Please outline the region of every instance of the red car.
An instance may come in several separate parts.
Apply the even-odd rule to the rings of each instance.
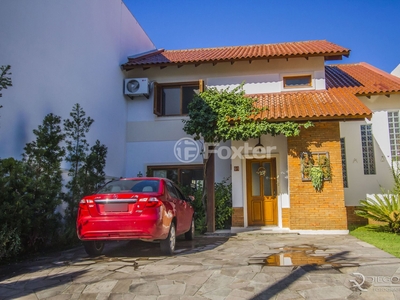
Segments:
[[[86,251],[90,256],[100,255],[104,247],[104,242],[114,240],[134,240],[138,239],[151,240],[159,240],[162,252],[168,255],[173,254],[175,248],[176,236],[184,234],[187,240],[192,240],[194,236],[194,210],[191,204],[193,197],[186,198],[178,187],[171,181],[165,178],[140,177],[138,178],[127,178],[109,182],[94,194],[83,198],[79,204],[77,219],[77,235],[82,242]]]

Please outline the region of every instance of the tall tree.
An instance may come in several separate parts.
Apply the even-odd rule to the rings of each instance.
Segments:
[[[65,214],[67,225],[73,232],[73,230],[76,219],[78,204],[84,193],[84,182],[81,173],[82,173],[81,168],[85,164],[89,147],[89,145],[86,139],[86,133],[88,133],[94,121],[92,118],[86,116],[85,112],[79,103],[75,103],[70,114],[71,119],[64,120],[64,129],[66,136],[66,146],[67,154],[65,159],[70,165],[68,174],[70,179],[66,186],[68,190],[65,200],[68,204]],[[70,232],[71,236],[74,233]]]
[[[313,125],[309,122],[302,124],[291,122],[272,122],[262,117],[263,112],[267,110],[267,107],[261,107],[257,105],[257,99],[246,96],[243,87],[244,83],[235,88],[219,90],[215,88],[210,88],[195,96],[193,100],[189,105],[189,119],[183,120],[184,124],[183,130],[188,134],[194,136],[195,140],[203,139],[206,144],[215,144],[229,140],[240,140],[245,141],[251,138],[257,138],[264,134],[277,135],[282,134],[286,136],[294,136],[299,134],[302,127],[306,128]],[[209,155],[204,158],[204,185],[203,202],[206,208],[206,177],[208,165],[208,161],[211,156],[206,147],[205,153]]]
[[[30,246],[36,248],[36,244],[41,245],[45,245],[57,238],[57,232],[60,227],[60,215],[55,213],[57,206],[61,204],[62,200],[62,178],[61,163],[65,154],[65,149],[61,145],[65,136],[62,132],[61,125],[61,117],[51,114],[45,116],[42,124],[32,132],[36,135],[36,140],[26,144],[24,148],[23,160],[26,164],[26,172],[30,180],[29,189],[28,191],[31,195],[29,206],[30,218],[31,221],[30,226],[31,230],[28,238]]]
[[[4,66],[0,66],[0,92],[2,89],[6,89],[10,86],[12,86],[12,84],[11,77],[8,77],[12,74],[10,72],[11,66],[9,65],[2,65]],[[0,93],[0,97],[2,97],[2,93]],[[2,108],[2,105],[0,105],[0,108]]]
[[[81,175],[84,182],[83,187],[83,195],[87,195],[92,193],[100,186],[98,185],[104,184],[105,178],[105,174],[104,170],[106,162],[107,148],[106,146],[101,144],[99,140],[96,140],[95,144],[90,148],[90,152],[87,156],[82,169],[81,167]]]

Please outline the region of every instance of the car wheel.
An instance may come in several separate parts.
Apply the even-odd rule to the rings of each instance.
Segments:
[[[166,239],[160,241],[160,247],[163,254],[168,255],[172,255],[175,249],[176,237],[175,224],[173,223],[171,223],[170,230],[168,235]]]
[[[86,253],[90,256],[96,256],[101,255],[102,252],[104,248],[104,242],[100,241],[85,241],[83,243]]]
[[[185,233],[185,239],[188,240],[193,240],[195,235],[195,224],[194,219],[192,216],[191,226],[189,231]]]

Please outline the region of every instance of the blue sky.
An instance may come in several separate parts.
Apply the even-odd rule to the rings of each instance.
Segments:
[[[344,0],[328,1],[292,0],[204,0],[200,1],[188,0],[123,0],[132,13],[156,46],[167,50],[260,44],[314,40],[327,40],[351,50],[350,57],[333,63],[349,63],[366,62],[389,73],[400,63],[400,0]]]

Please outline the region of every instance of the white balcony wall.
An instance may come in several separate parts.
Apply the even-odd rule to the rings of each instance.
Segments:
[[[122,90],[124,74],[119,66],[126,61],[127,56],[155,49],[154,45],[122,1],[118,0],[76,0],[60,1],[2,0],[0,12],[0,65],[11,65],[13,86],[4,91],[0,103],[3,107],[0,111],[0,158],[14,157],[20,160],[24,145],[34,139],[32,130],[37,128],[49,112],[68,119],[74,103],[80,103],[87,115],[95,120],[87,137],[91,146],[98,139],[108,147],[106,174],[112,176],[120,176],[124,174],[125,168],[127,102]]]
[[[387,111],[400,111],[400,95],[392,95],[388,98],[382,94],[381,96],[361,97],[361,100],[374,112],[371,120],[350,122],[341,122],[340,126],[341,136],[345,138],[348,185],[345,189],[345,200],[347,206],[354,206],[359,205],[359,201],[366,198],[366,194],[381,194],[381,187],[387,190],[392,188],[394,183],[391,171],[391,159],[388,120]],[[372,124],[374,144],[376,175],[364,175],[363,159],[362,152],[360,126],[363,124]]]

